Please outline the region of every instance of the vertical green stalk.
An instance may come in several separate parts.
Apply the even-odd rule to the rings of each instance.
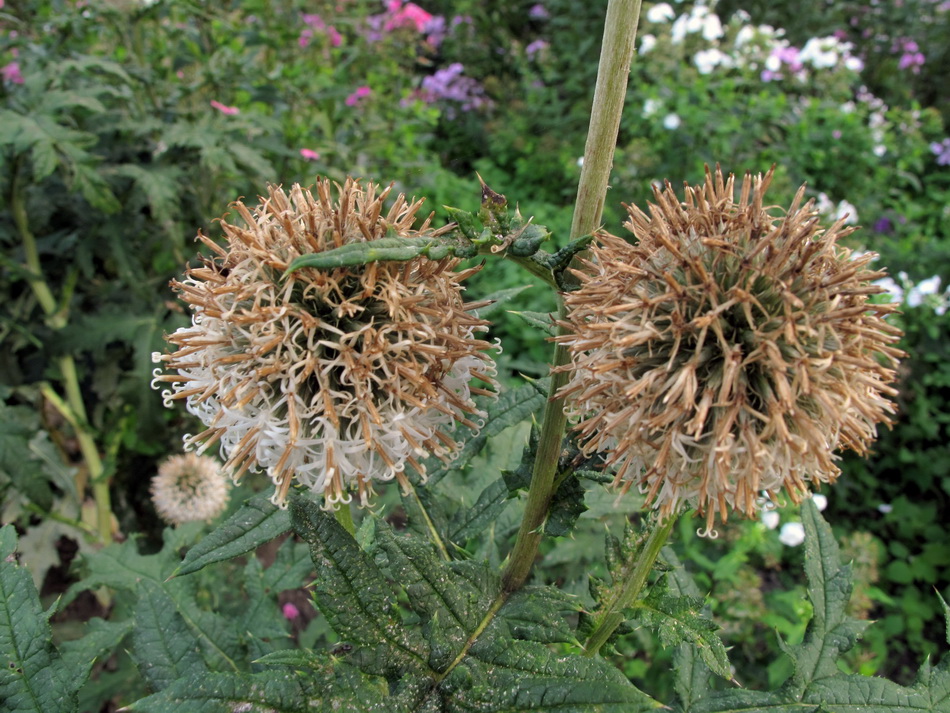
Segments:
[[[571,230],[571,239],[592,233],[599,227],[616,143],[633,53],[640,9],[641,0],[609,0],[597,81],[595,88],[591,118]],[[557,371],[552,375],[549,396],[544,413],[541,433],[524,515],[502,579],[505,591],[516,591],[526,582],[536,557],[549,507],[566,424],[562,401],[555,396],[570,378],[566,372]],[[554,351],[553,368],[561,367],[570,361],[566,350],[559,344]],[[565,318],[563,302],[559,303],[559,319]]]
[[[112,514],[108,480],[105,476],[105,470],[89,424],[74,359],[69,354],[57,358],[56,362],[59,368],[66,396],[65,402],[58,397],[50,398],[52,391],[46,392],[47,398],[73,427],[85,464],[97,509],[97,527],[100,540],[106,544],[112,539]],[[14,163],[10,205],[21,241],[27,265],[30,272],[29,282],[50,327],[57,330],[63,328],[67,322],[67,306],[58,307],[54,296],[43,276],[35,240],[29,228],[27,213],[19,176],[19,159]]]
[[[675,514],[662,521],[652,522],[647,539],[635,560],[626,564],[622,575],[612,588],[594,619],[594,627],[585,646],[585,656],[594,656],[624,619],[623,610],[630,607],[639,599],[659,553],[668,540],[671,530],[677,518]]]

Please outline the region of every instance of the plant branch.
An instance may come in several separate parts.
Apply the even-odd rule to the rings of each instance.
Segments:
[[[574,239],[594,232],[599,226],[622,112],[639,15],[640,0],[610,0],[607,11],[601,57],[588,136],[570,236]],[[570,361],[566,349],[558,344],[554,350],[552,379],[542,424],[537,457],[534,464],[525,511],[516,540],[503,576],[504,591],[516,591],[526,582],[536,557],[554,488],[554,482],[567,420],[562,403],[557,394],[569,379],[569,374],[558,369]],[[559,302],[559,319],[565,319],[563,300]]]
[[[639,599],[659,553],[668,540],[677,517],[674,513],[662,521],[653,522],[646,541],[642,548],[638,548],[636,560],[625,564],[623,576],[614,584],[606,600],[595,616],[594,627],[585,646],[585,656],[594,656],[624,620],[623,611],[631,606]]]

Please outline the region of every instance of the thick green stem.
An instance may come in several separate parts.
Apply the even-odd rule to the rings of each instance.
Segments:
[[[566,384],[569,376],[566,372],[556,372],[552,375],[549,397],[545,407],[537,454],[532,473],[527,502],[515,544],[503,576],[504,591],[514,591],[523,586],[527,579],[536,557],[549,507],[566,425],[566,417],[561,400],[555,397],[559,389]],[[555,350],[554,367],[560,367],[567,362],[567,352],[559,346]]]
[[[615,583],[595,617],[593,630],[585,646],[585,656],[594,656],[617,628],[624,621],[623,610],[632,606],[639,599],[659,553],[668,540],[672,528],[677,518],[673,514],[664,521],[655,521],[636,561],[627,563],[622,579]]]
[[[574,239],[592,233],[599,227],[626,91],[640,8],[640,0],[610,0],[607,11],[601,56],[590,124],[570,237]],[[537,456],[534,466],[524,515],[502,579],[505,591],[516,591],[526,582],[537,554],[553,491],[558,462],[567,421],[562,402],[556,395],[569,379],[569,373],[556,370],[569,362],[567,351],[561,344],[554,349],[553,368],[549,397],[544,413]],[[562,302],[558,313],[562,320],[565,316]]]
[[[641,4],[640,0],[611,0],[608,6],[599,67],[593,102],[590,126],[585,151],[571,233],[572,238],[592,233],[599,227],[605,201],[634,49]]]

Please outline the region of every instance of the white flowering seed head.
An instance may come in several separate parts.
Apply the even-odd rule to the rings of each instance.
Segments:
[[[229,500],[230,482],[214,459],[192,453],[168,457],[161,465],[151,484],[151,496],[157,512],[164,521],[176,525],[198,521],[209,522],[222,513]]]
[[[221,221],[227,243],[225,248],[199,233],[199,238],[217,254],[172,284],[193,310],[192,325],[166,337],[178,351],[156,357],[168,373],[155,379],[172,385],[163,394],[168,405],[181,398],[208,428],[186,439],[186,447],[199,446],[199,452],[217,442],[235,477],[264,468],[277,487],[272,501],[283,507],[292,480],[323,494],[325,507],[332,508],[357,496],[366,505],[374,481],[396,480],[408,486],[404,470],[408,464],[426,476],[419,459],[432,454],[447,462],[458,447],[451,434],[459,422],[475,430],[480,413],[471,397],[492,392],[470,382],[494,386],[494,362],[485,352],[490,344],[475,337],[488,326],[472,312],[487,303],[464,303],[461,282],[480,268],[455,272],[458,260],[424,258],[327,269],[304,268],[284,277],[284,272],[296,257],[378,238],[436,236],[426,219],[419,230],[411,229],[422,200],[409,204],[401,194],[385,212],[386,190],[349,179],[334,192],[325,178],[312,191],[295,184],[288,194],[275,186],[253,211],[240,202],[232,204],[243,225]]]
[[[796,504],[809,490],[809,483],[833,482],[839,473],[834,450],[846,447],[865,454],[880,422],[891,423],[894,369],[902,352],[894,346],[901,332],[883,320],[896,305],[869,303],[868,298],[885,290],[871,283],[885,274],[867,269],[875,254],[854,255],[836,241],[853,231],[840,220],[824,230],[811,200],[803,205],[804,187],[781,218],[763,200],[772,175],[744,178],[737,203],[732,175],[726,181],[717,167],[701,187],[686,187],[682,203],[669,184],[655,188],[649,215],[630,205],[627,227],[635,234],[637,245],[605,233],[577,274],[580,288],[565,295],[568,334],[557,339],[569,348],[571,380],[561,393],[586,453],[603,452],[624,491],[635,483],[664,518],[688,504],[706,516],[705,532],[711,535],[717,514],[724,522],[732,510],[753,518],[764,491],[773,499],[784,489]]]

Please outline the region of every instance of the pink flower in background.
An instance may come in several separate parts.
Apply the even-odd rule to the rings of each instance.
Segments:
[[[319,14],[305,14],[301,16],[303,21],[308,27],[304,29],[298,39],[298,43],[301,48],[305,48],[309,45],[316,31],[320,31],[327,35],[333,47],[339,47],[342,43],[342,37],[333,25],[326,25]]]
[[[3,81],[15,84],[23,84],[25,81],[20,69],[18,62],[14,61],[0,68],[0,76],[2,76]]]
[[[238,107],[233,107],[225,105],[215,100],[210,100],[210,106],[222,113],[228,115],[234,115],[239,114],[240,111]]]
[[[419,32],[423,32],[429,22],[433,19],[433,15],[429,13],[416,4],[411,2],[401,6],[400,0],[391,0],[388,6],[389,10],[394,15],[386,22],[385,30],[390,31],[397,28],[404,27],[409,27],[414,28]]]
[[[300,616],[300,611],[293,603],[289,603],[289,602],[284,604],[282,608],[282,612],[285,618],[292,621]]]
[[[305,159],[310,160],[317,160],[320,158],[320,154],[316,151],[308,148],[301,148],[299,152],[301,156]]]
[[[367,86],[361,86],[346,98],[345,103],[346,105],[351,107],[356,105],[361,100],[370,95],[371,91],[371,88]]]

